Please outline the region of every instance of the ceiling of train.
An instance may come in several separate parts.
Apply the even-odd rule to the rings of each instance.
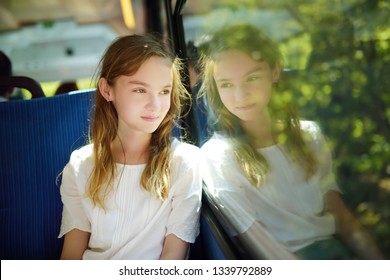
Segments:
[[[108,22],[114,26],[118,26],[123,23],[120,0],[0,0],[0,32],[18,29],[21,27],[43,21],[68,20],[72,20],[80,24],[84,24],[102,22]],[[182,10],[183,14],[197,14],[206,12],[217,6],[237,2],[234,0],[221,0],[217,1],[207,0],[187,0]],[[142,0],[127,0],[132,2],[135,16],[143,11],[139,11],[143,3],[148,1]],[[172,7],[174,7],[177,1],[171,1]],[[252,0],[242,0],[242,2],[255,2]],[[163,6],[163,0],[153,0],[160,1]]]
[[[15,75],[29,76],[39,81],[46,81],[62,79],[75,79],[79,77],[91,77],[96,64],[105,48],[118,34],[129,31],[125,26],[121,11],[120,0],[0,0],[0,48],[13,60],[13,71]],[[136,0],[135,3],[141,3],[142,0]]]
[[[0,0],[0,31],[5,31],[17,29],[25,25],[33,24],[37,22],[43,21],[72,19],[81,24],[88,23],[93,23],[105,21],[110,21],[114,22],[120,20],[122,15],[120,8],[119,1],[101,0],[15,0]]]

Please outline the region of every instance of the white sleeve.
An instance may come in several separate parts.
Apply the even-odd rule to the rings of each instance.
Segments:
[[[245,189],[249,183],[237,164],[231,149],[226,141],[215,140],[211,140],[202,146],[203,163],[204,171],[204,179],[205,185],[214,202],[225,217],[228,223],[226,230],[228,230],[230,234],[235,235],[242,233],[249,229],[255,221],[255,212],[248,198]]]
[[[179,148],[175,151],[172,167],[171,180],[173,180],[172,185],[172,189],[174,193],[172,197],[172,207],[167,226],[167,231],[166,235],[170,234],[174,234],[181,239],[192,244],[199,233],[199,220],[201,207],[202,185],[202,178],[199,157],[200,159],[199,148],[191,145],[182,143]]]
[[[341,192],[337,183],[333,168],[333,164],[332,153],[320,128],[315,122],[306,121],[302,129],[309,132],[311,139],[310,144],[319,163],[319,168],[317,172],[318,176],[320,176],[320,181],[321,193],[324,194],[331,190]]]
[[[61,198],[63,203],[62,222],[60,232],[58,237],[60,238],[71,230],[76,228],[85,231],[90,232],[90,223],[86,215],[82,204],[83,194],[80,193],[77,187],[78,179],[78,171],[75,167],[73,161],[75,157],[71,156],[71,160],[65,167],[63,171],[62,178],[62,183],[60,188]]]

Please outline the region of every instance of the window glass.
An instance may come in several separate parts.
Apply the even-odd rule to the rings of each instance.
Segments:
[[[271,240],[288,251],[302,258],[375,258],[390,258],[390,106],[389,84],[390,54],[390,28],[388,21],[390,6],[388,1],[261,1],[244,1],[238,5],[231,1],[202,1],[203,9],[198,13],[189,13],[190,8],[184,10],[184,28],[190,61],[197,61],[197,53],[211,57],[205,65],[195,64],[200,82],[196,88],[202,97],[197,102],[198,124],[201,135],[206,167],[205,190],[226,218],[226,229],[232,237],[241,240],[245,237],[255,236],[254,240]],[[239,24],[250,24],[259,30],[274,43],[266,42],[256,51],[257,33],[251,37],[234,29],[221,34],[218,43],[213,36],[217,30]],[[283,60],[268,58],[279,49]],[[214,101],[206,98],[215,92]],[[198,74],[205,69],[205,75]],[[250,246],[242,241],[243,246]]]

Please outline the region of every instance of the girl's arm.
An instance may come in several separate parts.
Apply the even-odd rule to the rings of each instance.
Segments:
[[[182,240],[175,235],[173,234],[169,234],[165,239],[161,256],[160,257],[161,260],[182,260],[186,259],[187,254],[189,246],[188,243]]]
[[[241,233],[237,236],[240,241],[244,246],[245,250],[251,253],[256,259],[273,260],[296,260],[300,258],[292,253],[291,253],[272,237],[260,223],[256,221],[248,230],[243,233]]]
[[[326,202],[326,209],[335,217],[336,223],[336,233],[342,242],[361,259],[384,259],[384,257],[371,237],[358,220],[350,211],[344,203],[339,193],[335,191],[328,191],[325,196]]]
[[[65,235],[63,247],[60,259],[65,260],[81,260],[84,252],[87,249],[90,236],[90,233],[88,232],[77,229],[73,229]]]

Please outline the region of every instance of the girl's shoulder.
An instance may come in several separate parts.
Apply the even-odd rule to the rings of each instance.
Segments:
[[[321,133],[321,129],[317,123],[313,121],[305,120],[301,120],[299,123],[301,127],[302,131],[315,135]]]
[[[175,138],[172,144],[171,158],[172,160],[173,166],[181,167],[186,166],[189,168],[197,168],[200,162],[200,155],[199,148],[196,146],[185,142],[179,141],[179,140]]]
[[[219,154],[224,154],[229,151],[231,146],[228,139],[223,134],[215,132],[212,137],[203,144],[201,148],[201,152],[207,154],[214,154],[212,155]]]
[[[301,120],[300,123],[301,130],[306,141],[307,140],[316,142],[322,139],[322,135],[321,129],[318,124],[313,121],[307,120]]]
[[[175,137],[172,143],[172,153],[173,157],[185,157],[192,156],[198,154],[199,154],[199,147],[196,146],[192,144],[181,141],[176,138]]]
[[[313,121],[301,121],[300,124],[302,132],[303,140],[318,154],[328,150],[327,137],[323,134],[319,125]]]
[[[89,164],[87,165],[93,164],[93,144],[88,144],[78,149],[74,150],[71,154],[69,163],[74,166],[79,166],[85,164]]]

